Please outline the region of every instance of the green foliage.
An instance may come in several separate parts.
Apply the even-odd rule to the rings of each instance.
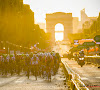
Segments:
[[[82,30],[85,31],[83,32],[84,36],[84,38],[93,38],[97,35],[100,35],[100,13],[99,16],[96,21],[94,21],[90,28]]]
[[[89,39],[93,38],[97,35],[100,35],[100,12],[99,14],[99,18],[98,16],[97,21],[94,21],[90,28],[86,29],[84,29],[82,33],[70,34],[69,33],[68,37],[72,44],[74,40],[81,39]]]
[[[83,38],[84,37],[83,33],[78,33],[74,34],[69,34],[68,37],[71,43],[74,43],[74,40],[78,40]]]

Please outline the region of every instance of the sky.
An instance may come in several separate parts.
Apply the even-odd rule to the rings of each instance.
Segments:
[[[23,0],[24,2],[24,4],[29,4],[32,11],[34,12],[35,22],[36,23],[40,22],[45,23],[46,13],[62,12],[68,13],[72,13],[72,16],[75,17],[79,17],[79,21],[80,19],[80,11],[85,8],[85,11],[86,13],[89,17],[98,16],[100,11],[100,0]]]

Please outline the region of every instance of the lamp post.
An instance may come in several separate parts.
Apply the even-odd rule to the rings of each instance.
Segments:
[[[10,42],[6,41],[6,53],[9,54],[9,43]]]
[[[22,46],[20,46],[20,52],[22,52]]]
[[[3,47],[4,51],[6,48],[5,45],[6,47],[6,43],[4,42],[3,42]]]
[[[3,41],[1,41],[1,49],[3,49]]]

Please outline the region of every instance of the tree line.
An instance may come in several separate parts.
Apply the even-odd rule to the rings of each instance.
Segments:
[[[15,44],[20,45],[24,47],[30,47],[37,43],[37,42],[39,43],[38,47],[42,49],[43,49],[49,46],[50,43],[49,42],[50,35],[47,33],[42,29],[41,30],[38,24],[34,24],[34,12],[31,10],[29,5],[25,4],[23,4],[22,0],[0,0],[0,41],[4,41],[5,42],[7,41]]]
[[[83,28],[82,33],[69,34],[68,36],[70,41],[73,43],[74,40],[85,39],[91,39],[95,37],[96,35],[100,35],[100,12],[99,15],[96,21],[93,21],[93,23],[89,28]],[[84,27],[84,25],[82,26]]]

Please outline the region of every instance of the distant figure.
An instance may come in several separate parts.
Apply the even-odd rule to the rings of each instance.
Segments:
[[[79,54],[80,57],[84,57],[84,51],[80,51]]]
[[[77,61],[78,56],[76,52],[75,55],[74,59]]]

